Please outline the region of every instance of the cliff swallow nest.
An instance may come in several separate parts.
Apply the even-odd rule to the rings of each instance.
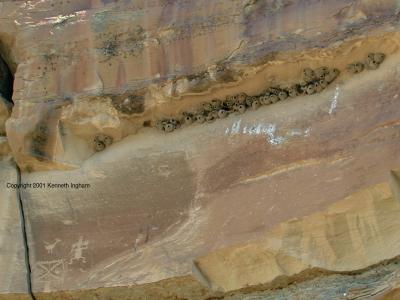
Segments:
[[[93,140],[93,147],[96,152],[98,152],[103,151],[106,147],[111,145],[113,142],[113,138],[110,136],[100,133],[95,136]]]
[[[171,132],[181,127],[195,123],[213,122],[217,119],[222,119],[227,117],[232,114],[242,114],[249,110],[256,110],[261,106],[268,105],[291,98],[302,95],[310,95],[321,92],[337,79],[341,72],[335,68],[330,68],[323,66],[314,70],[310,68],[306,68],[302,70],[303,80],[295,84],[288,88],[276,87],[269,87],[260,94],[251,96],[244,93],[229,96],[224,100],[218,99],[214,99],[210,102],[205,102],[199,107],[195,108],[193,112],[186,111],[176,118],[164,118],[157,121],[153,125],[160,130],[164,132]],[[376,70],[385,58],[385,54],[381,53],[369,53],[367,57],[364,61],[355,62],[347,66],[347,71],[353,74],[357,74],[365,70]]]

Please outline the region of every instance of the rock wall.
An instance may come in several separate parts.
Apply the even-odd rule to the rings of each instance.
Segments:
[[[13,183],[17,182],[18,178],[17,170],[15,164],[10,161],[4,159],[0,164],[0,180],[4,187],[0,189],[0,268],[1,272],[0,281],[0,300],[4,293],[10,296],[11,293],[17,299],[25,299],[28,288],[28,284],[27,273],[28,271],[25,258],[25,250],[23,241],[23,237],[21,225],[21,213],[19,208],[20,204],[16,190],[6,188],[6,183]]]
[[[15,65],[14,101],[15,105],[12,116],[7,123],[11,147],[20,167],[39,170],[76,168],[94,152],[90,142],[98,132],[110,135],[117,141],[140,130],[144,125],[154,123],[159,118],[175,114],[200,102],[246,90],[246,82],[250,91],[259,93],[269,85],[285,83],[299,79],[303,67],[332,63],[343,66],[364,55],[368,47],[351,47],[339,53],[325,52],[309,52],[304,50],[338,45],[345,40],[363,36],[379,35],[384,31],[393,31],[398,8],[394,1],[348,1],[257,1],[133,1],[121,2],[81,1],[77,4],[65,1],[55,4],[50,1],[26,4],[22,1],[2,3],[2,28],[0,35],[6,57],[11,67]],[[45,146],[36,147],[34,128],[44,120],[48,120]],[[370,48],[384,48],[388,54],[396,49],[397,43],[389,42],[385,47],[376,45]],[[118,106],[120,99],[127,100],[128,111]],[[255,73],[260,75],[262,82],[253,85]],[[261,76],[259,64],[268,70]]]
[[[0,122],[0,155],[3,160],[0,174],[12,184],[1,188],[5,230],[0,231],[0,268],[6,276],[0,285],[0,298],[30,296],[29,281],[36,299],[388,299],[396,297],[399,284],[400,116],[399,90],[400,67],[398,15],[400,7],[397,1],[342,0],[326,1],[214,0],[48,1],[0,1],[0,80]],[[27,246],[21,228],[20,212],[26,219]],[[29,253],[29,266],[25,265],[24,253]],[[23,212],[18,207],[18,193],[21,197]],[[326,67],[321,80],[318,76],[321,67]],[[308,81],[310,68],[316,71]],[[357,69],[362,62],[365,70]]]

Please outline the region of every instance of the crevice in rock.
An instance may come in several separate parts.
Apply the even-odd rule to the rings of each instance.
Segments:
[[[17,164],[16,166],[18,183],[17,196],[19,204],[20,217],[23,241],[25,253],[25,261],[27,276],[26,281],[27,279],[27,284],[28,292],[32,300],[36,300],[36,299],[32,291],[31,265],[30,262],[28,239],[27,235],[26,226],[26,221],[25,217],[24,206],[22,200],[20,187],[21,183],[21,171]]]
[[[17,196],[20,215],[21,228],[24,247],[25,253],[25,261],[27,276],[27,291],[29,295],[32,300],[36,300],[32,292],[31,267],[30,265],[28,241],[26,229],[26,223],[23,203],[22,201],[20,189],[19,187],[21,183],[21,171],[18,165],[16,163],[15,165],[17,172],[18,187],[17,192]],[[12,99],[13,93],[14,75],[9,67],[3,58],[2,54],[0,52],[0,96],[5,99],[10,107],[14,104]]]
[[[9,66],[8,67],[0,52],[0,95],[9,102],[13,104],[12,97],[13,93],[13,89],[14,77]]]
[[[6,134],[5,124],[7,119],[10,117],[13,106],[12,96],[13,94],[13,86],[14,78],[11,70],[9,66],[3,58],[3,54],[0,50],[0,136],[5,136]],[[0,44],[1,47],[1,41]]]

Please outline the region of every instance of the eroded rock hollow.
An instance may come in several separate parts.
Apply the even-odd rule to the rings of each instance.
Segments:
[[[0,1],[0,299],[357,299],[398,299],[400,287],[400,93],[400,37],[398,1],[340,0],[330,1],[298,0],[155,0],[9,1]]]

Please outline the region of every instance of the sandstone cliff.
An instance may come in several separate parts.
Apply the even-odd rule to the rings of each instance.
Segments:
[[[0,1],[0,217],[0,299],[79,299],[397,299],[400,282],[398,260],[400,249],[400,96],[400,36],[398,24],[400,4],[393,0],[300,0],[155,0],[9,1]]]

